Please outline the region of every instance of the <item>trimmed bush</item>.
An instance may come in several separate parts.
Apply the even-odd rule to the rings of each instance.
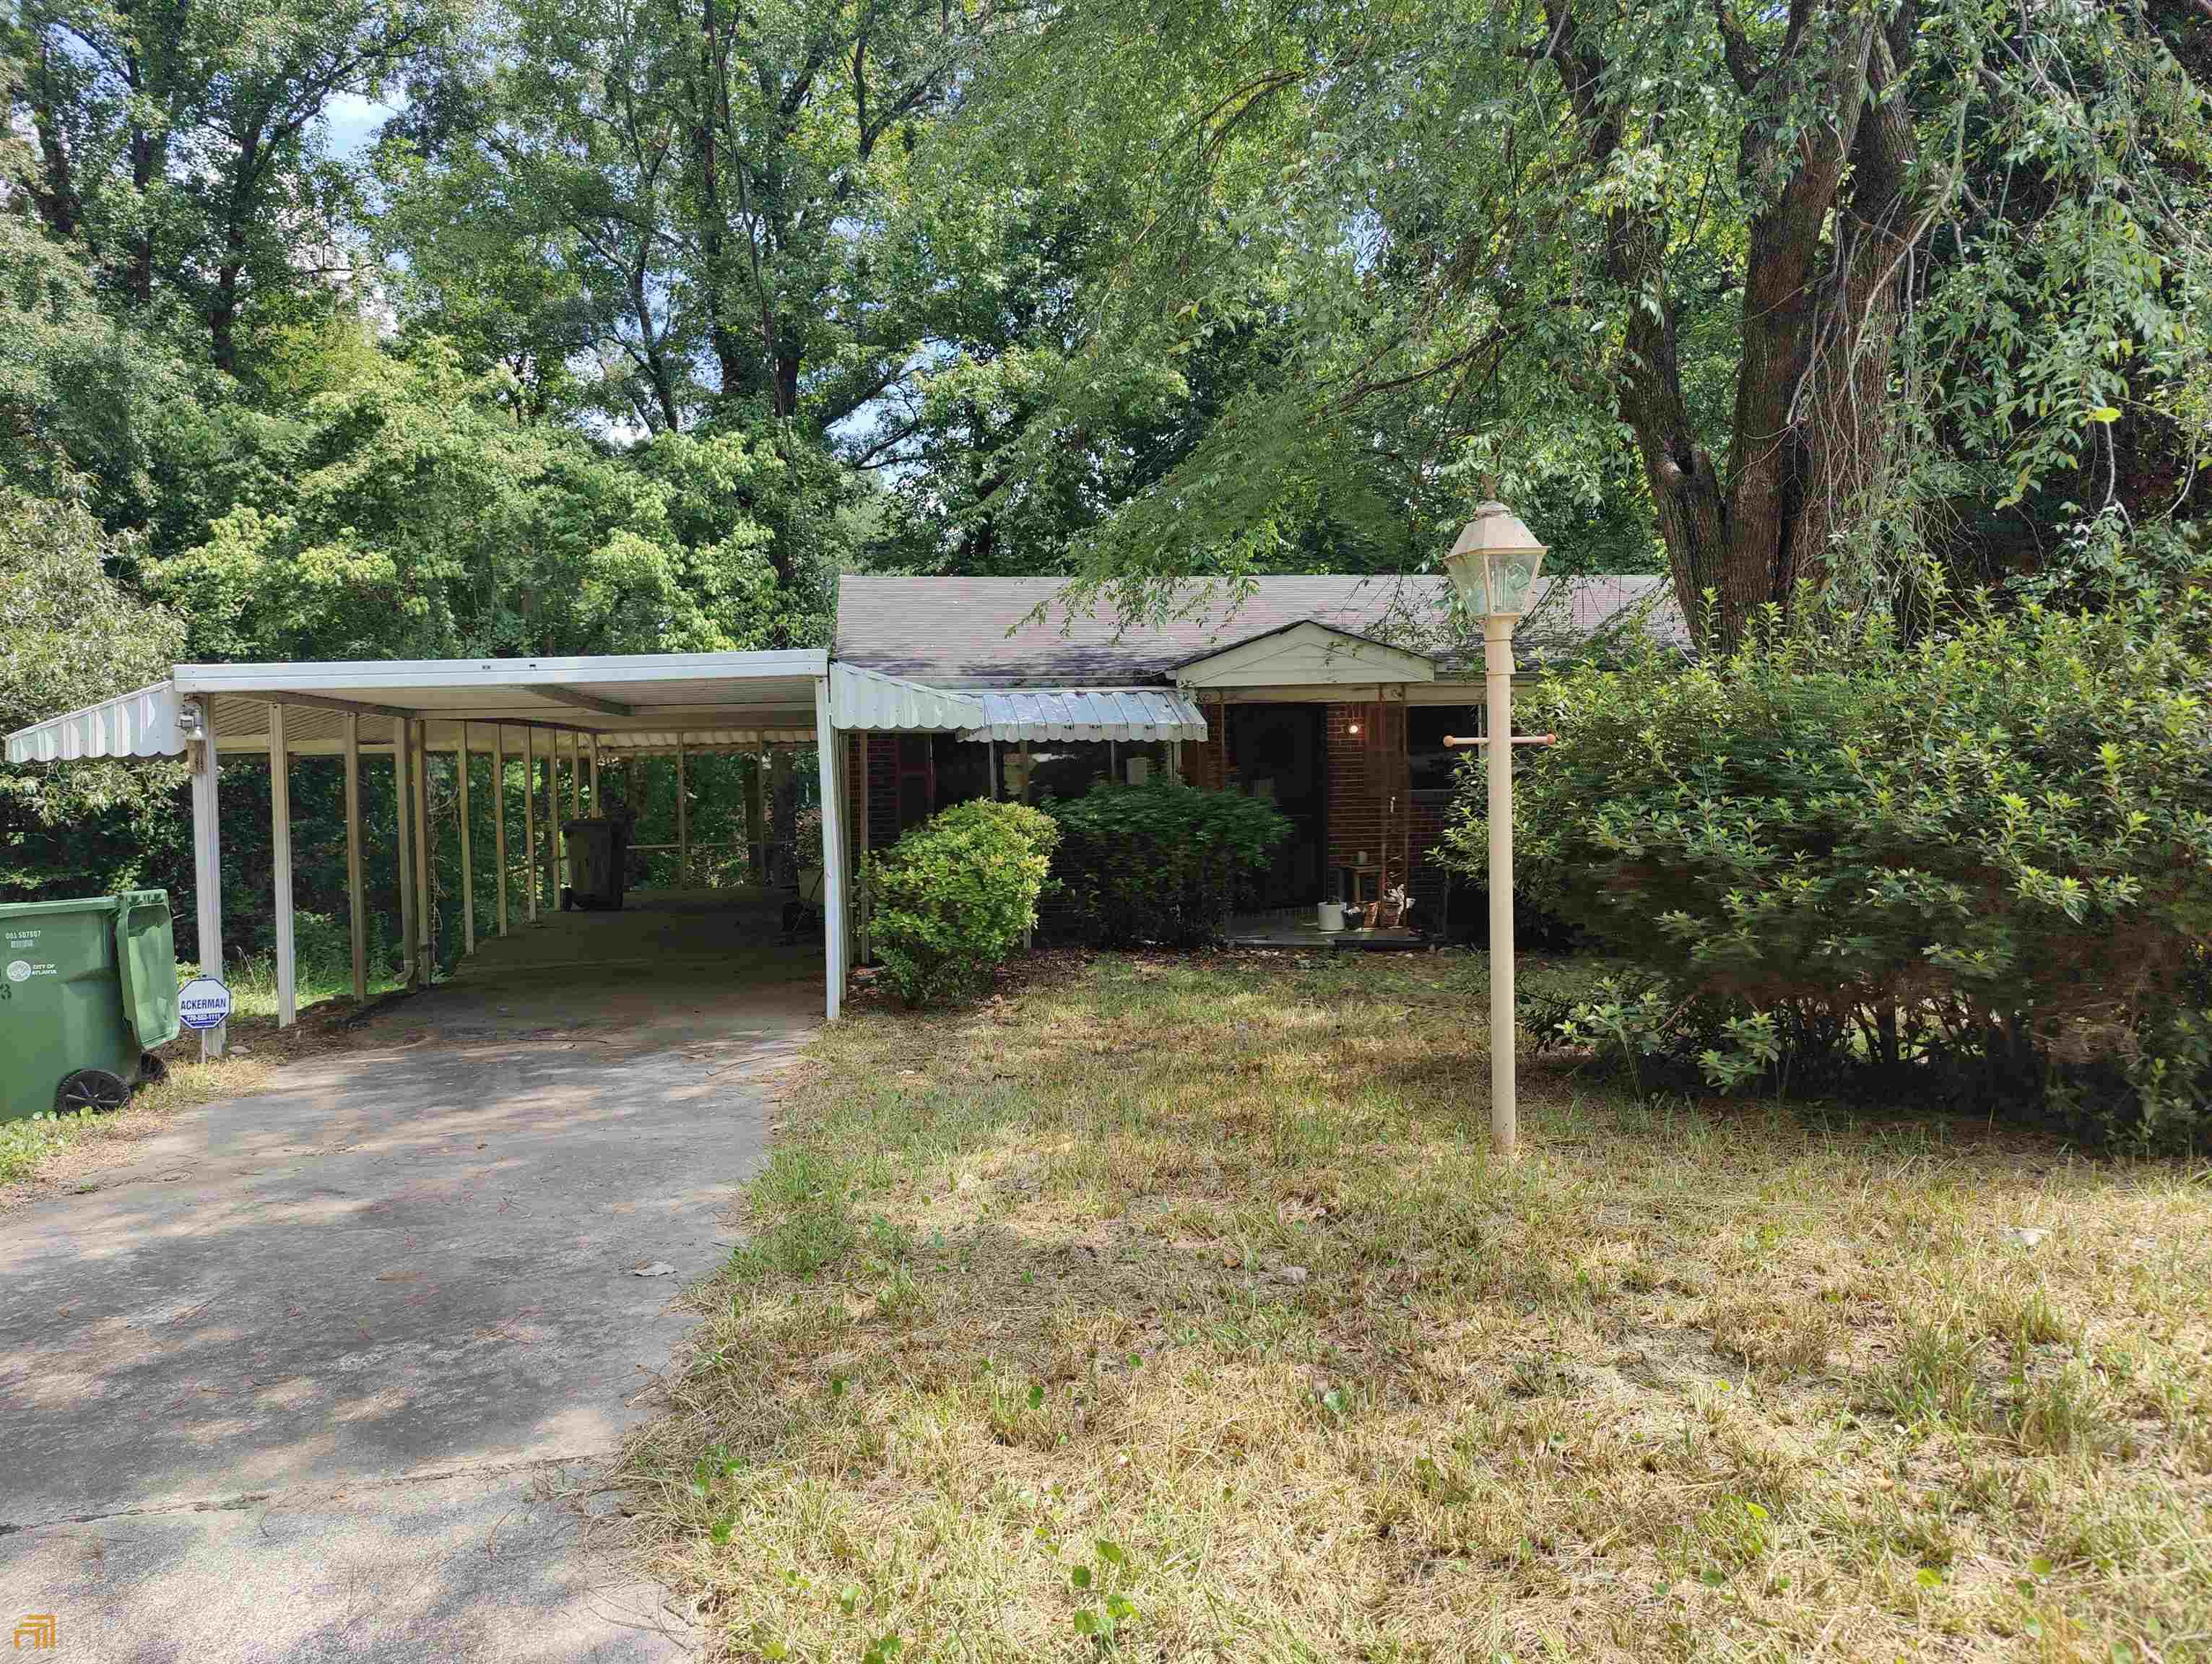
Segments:
[[[892,987],[910,1008],[975,997],[988,987],[994,972],[1032,927],[1058,831],[1050,817],[1021,805],[977,800],[954,805],[908,832],[892,848],[870,861],[864,874],[873,910],[871,928],[876,957]]]
[[[1053,869],[1073,934],[1094,946],[1125,947],[1150,943],[1183,949],[1220,940],[1233,908],[1291,831],[1289,820],[1269,802],[1234,793],[1200,790],[1164,776],[1135,786],[1101,780],[1083,798],[1048,801],[1044,808],[1058,825],[1060,842]]]
[[[1522,890],[1655,977],[1619,986],[1566,1019],[1577,1036],[1722,1088],[1861,1083],[1938,1088],[1978,1105],[2035,1108],[2149,1136],[2196,1137],[2212,1103],[2212,1034],[2204,944],[2212,930],[2212,729],[2205,703],[2212,606],[2195,594],[2154,621],[2045,612],[1974,617],[1948,635],[1901,647],[1880,631],[1845,641],[1765,635],[1718,661],[1574,669],[1531,690],[1525,726],[1556,730],[1560,743],[1520,766],[1516,833]],[[1480,789],[1464,793],[1449,841],[1456,862],[1480,874],[1487,847]]]

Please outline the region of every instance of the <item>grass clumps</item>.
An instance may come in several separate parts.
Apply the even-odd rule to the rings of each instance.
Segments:
[[[628,1452],[656,1570],[696,1606],[720,1657],[1395,1659],[2180,1658],[2211,1628],[2212,1194],[2185,1166],[2080,1160],[2057,1145],[1955,1122],[1875,1125],[1829,1112],[1595,1092],[1562,1061],[1523,1071],[1523,1159],[1504,1167],[1486,1149],[1487,1065],[1465,960],[1151,962],[1065,960],[1011,998],[922,1019],[865,1011],[823,1036],[783,1108],[787,1131],[748,1204],[748,1243],[696,1295],[702,1319],[664,1415]]]

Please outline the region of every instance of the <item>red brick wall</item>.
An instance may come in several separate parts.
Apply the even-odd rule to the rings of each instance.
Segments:
[[[1370,865],[1387,863],[1390,884],[1408,881],[1418,896],[1440,886],[1441,872],[1427,857],[1439,839],[1446,811],[1443,804],[1416,803],[1411,792],[1406,755],[1406,707],[1393,700],[1383,703],[1340,703],[1328,706],[1326,722],[1328,861],[1330,869],[1353,865],[1364,849]]]
[[[1188,784],[1201,789],[1219,790],[1224,785],[1226,775],[1227,732],[1226,707],[1211,702],[1201,707],[1208,725],[1208,735],[1203,742],[1184,741],[1180,750],[1182,777]]]

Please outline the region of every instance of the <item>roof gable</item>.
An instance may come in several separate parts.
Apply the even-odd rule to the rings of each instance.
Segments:
[[[1308,618],[1274,628],[1185,661],[1173,671],[1177,685],[1192,688],[1324,685],[1384,682],[1433,682],[1435,664],[1429,656]]]

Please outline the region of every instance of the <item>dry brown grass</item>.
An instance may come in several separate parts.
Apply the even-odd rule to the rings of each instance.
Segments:
[[[749,1244],[693,1295],[705,1315],[665,1415],[629,1453],[658,1571],[699,1606],[722,1656],[856,1660],[894,1637],[902,1660],[1080,1658],[1278,1660],[2002,1658],[2056,1661],[2203,1658],[2212,1637],[2210,1193],[2199,1170],[2104,1161],[1954,1123],[1869,1127],[1839,1114],[1718,1103],[1644,1105],[1555,1066],[1523,1068],[1524,1158],[1510,1170],[1489,1160],[1479,959],[1071,963],[982,1010],[927,1019],[866,1011],[821,1040],[749,1206]],[[1077,1629],[1119,1613],[1111,1645]]]
[[[267,1090],[276,1068],[288,1061],[354,1044],[355,1035],[344,1024],[354,1009],[350,998],[304,1007],[295,1027],[279,1031],[272,1017],[235,1017],[229,1026],[232,1054],[214,1062],[201,1062],[197,1035],[185,1035],[161,1049],[170,1071],[165,1081],[140,1089],[124,1109],[112,1114],[0,1123],[0,1213],[42,1197],[95,1187],[102,1172],[131,1158],[137,1145],[163,1130],[179,1110],[220,1098],[240,1096]]]

